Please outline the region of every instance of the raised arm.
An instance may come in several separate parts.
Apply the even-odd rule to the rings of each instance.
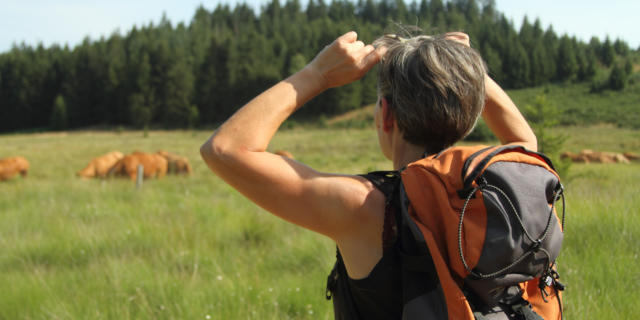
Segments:
[[[369,194],[374,188],[361,178],[320,173],[298,162],[266,152],[269,142],[283,121],[306,102],[328,88],[342,85],[360,78],[379,61],[381,54],[371,46],[358,41],[355,32],[348,32],[323,49],[312,62],[300,71],[275,85],[246,104],[221,126],[201,147],[201,155],[211,170],[236,189],[263,208],[282,218],[307,228],[337,239],[357,220],[351,213],[364,212]]]
[[[485,78],[486,98],[487,100],[482,115],[483,119],[491,130],[501,142],[503,144],[516,144],[521,145],[532,151],[537,151],[537,140],[535,135],[525,119],[511,99],[496,82],[487,75]]]

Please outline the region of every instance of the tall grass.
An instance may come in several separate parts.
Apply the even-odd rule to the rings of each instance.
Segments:
[[[275,218],[249,202],[210,173],[199,157],[198,148],[210,133],[202,131],[150,131],[147,138],[140,132],[75,132],[64,134],[0,135],[0,157],[23,154],[31,163],[31,170],[27,179],[17,177],[0,185],[0,319],[332,319],[332,305],[324,299],[325,280],[334,260],[335,247],[329,240]],[[574,165],[568,188],[568,211],[566,240],[560,262],[560,270],[568,289],[565,296],[567,318],[594,319],[630,318],[640,311],[638,306],[640,275],[637,268],[640,234],[638,182],[640,178],[640,165]],[[375,133],[369,129],[296,129],[279,132],[269,149],[287,149],[299,160],[320,170],[353,173],[390,169],[390,165],[378,151]],[[85,180],[73,176],[93,157],[115,149],[125,152],[166,150],[188,156],[195,171],[190,177],[169,176],[161,180],[147,180],[139,190],[125,179]],[[640,148],[633,139],[638,132],[609,128],[616,140],[624,139],[638,152]],[[602,129],[582,128],[585,132]]]
[[[560,262],[560,270],[568,287],[565,300],[568,318],[585,319],[632,319],[640,310],[640,306],[636,303],[640,297],[640,271],[638,267],[640,250],[640,189],[637,184],[640,179],[640,165],[593,165],[572,166],[573,178],[567,188],[568,203],[566,208],[568,212],[564,248]]]

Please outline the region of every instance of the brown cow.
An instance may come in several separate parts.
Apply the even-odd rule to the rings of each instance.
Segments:
[[[586,149],[581,151],[581,154],[587,157],[590,162],[599,163],[629,163],[628,159],[623,155],[618,153],[608,152],[602,152]]]
[[[630,152],[626,152],[622,154],[631,161],[640,161],[640,155]]]
[[[133,181],[135,181],[137,176],[138,165],[142,165],[143,167],[144,178],[152,178],[150,177],[162,178],[166,175],[168,166],[167,160],[163,157],[157,154],[151,154],[135,151],[132,153],[124,156],[116,165],[113,170],[115,174],[128,176]]]
[[[166,159],[168,163],[168,168],[167,172],[171,174],[189,174],[192,172],[192,168],[188,159],[185,157],[173,154],[163,150],[158,150],[160,151],[155,152],[160,155]]]
[[[2,181],[10,179],[19,173],[23,178],[27,176],[30,165],[28,161],[24,157],[18,156],[14,156],[16,157],[11,157],[0,159],[0,181]]]
[[[287,158],[294,159],[293,155],[289,152],[285,150],[278,150],[274,152],[274,154],[282,156]]]
[[[578,163],[589,163],[589,161],[587,157],[581,154],[577,154],[567,151],[563,152],[560,156],[561,159],[567,159],[567,158],[571,160],[571,162]]]
[[[629,160],[622,154],[611,152],[603,152],[584,149],[579,154],[575,154],[570,152],[564,152],[561,154],[561,158],[569,158],[572,162],[581,163],[629,163]]]
[[[83,169],[77,172],[77,176],[85,178],[97,177],[101,178],[105,178],[112,170],[115,166],[124,156],[121,152],[117,151],[112,151],[100,156],[95,158],[91,160],[87,166]]]
[[[626,163],[626,164],[630,163],[630,160],[624,155],[619,153],[615,153],[614,155],[613,153],[614,161],[617,163]]]

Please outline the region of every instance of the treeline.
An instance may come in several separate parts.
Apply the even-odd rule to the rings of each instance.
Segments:
[[[73,128],[99,125],[116,126],[181,128],[220,122],[256,94],[304,66],[321,48],[346,31],[355,29],[367,43],[384,33],[405,33],[407,25],[419,27],[427,33],[440,33],[453,30],[461,30],[470,34],[472,45],[481,52],[494,78],[506,88],[520,88],[558,81],[591,81],[599,71],[611,69],[625,59],[631,51],[625,41],[593,38],[587,44],[570,37],[557,35],[550,26],[545,30],[538,19],[532,22],[525,18],[519,31],[496,7],[493,0],[423,0],[406,4],[401,0],[360,0],[356,3],[345,0],[336,0],[326,3],[322,0],[311,0],[304,9],[298,0],[272,1],[256,12],[244,3],[236,6],[218,5],[212,12],[200,6],[188,25],[181,23],[174,26],[165,16],[158,24],[132,28],[123,35],[117,32],[98,40],[86,39],[74,48],[19,45],[0,55],[0,131]],[[376,101],[375,73],[370,73],[359,82],[326,92],[303,108],[296,116],[305,117],[339,113]]]

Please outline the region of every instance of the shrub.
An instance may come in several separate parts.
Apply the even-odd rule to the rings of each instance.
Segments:
[[[560,110],[553,104],[547,100],[545,95],[538,95],[535,99],[532,105],[526,105],[524,109],[526,116],[530,123],[536,135],[538,143],[538,151],[547,155],[554,164],[556,170],[560,176],[567,176],[570,168],[571,162],[560,159],[559,155],[564,144],[568,137],[564,134],[553,134],[548,129],[557,125],[561,114]]]
[[[620,90],[624,89],[627,81],[628,75],[624,68],[619,64],[617,64],[612,68],[608,83],[610,88],[614,90]]]
[[[66,105],[64,99],[60,94],[55,99],[51,115],[50,125],[53,130],[63,130],[67,128],[67,110]]]

